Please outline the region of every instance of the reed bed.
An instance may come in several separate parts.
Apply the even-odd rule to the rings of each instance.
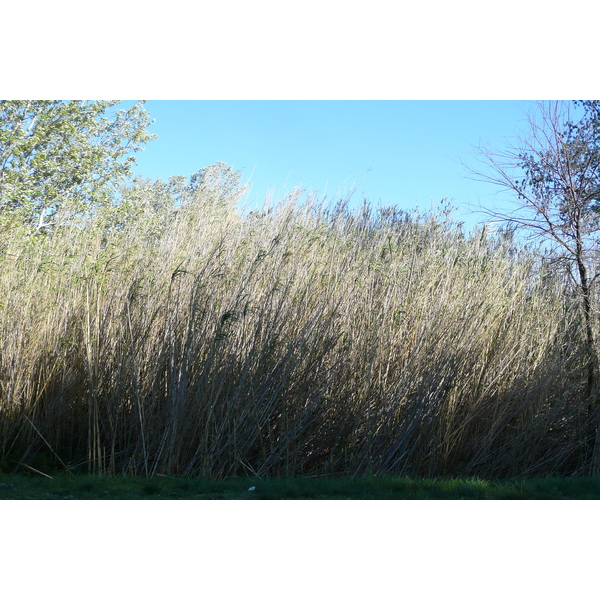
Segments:
[[[240,476],[373,475],[513,477],[585,473],[589,465],[585,421],[585,366],[579,314],[559,275],[541,277],[537,259],[505,235],[487,236],[480,230],[468,235],[444,212],[425,214],[331,205],[314,197],[294,194],[278,205],[245,215],[237,208],[242,190],[219,180],[199,187],[182,200],[167,185],[147,184],[131,188],[119,206],[107,207],[83,219],[72,218],[44,236],[12,222],[0,227],[0,339],[0,461],[5,470],[85,469],[100,474],[170,474],[222,478]]]

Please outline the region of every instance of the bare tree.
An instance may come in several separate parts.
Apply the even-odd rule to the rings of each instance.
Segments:
[[[502,221],[516,230],[521,230],[529,237],[542,242],[552,261],[564,267],[578,298],[584,323],[587,364],[587,418],[591,439],[596,438],[592,472],[600,472],[600,434],[598,419],[600,392],[599,380],[600,376],[599,360],[593,324],[594,287],[600,275],[597,261],[600,242],[600,101],[576,101],[572,102],[540,102],[529,118],[529,135],[500,153],[481,146],[478,151],[483,169],[468,168],[477,180],[494,184],[512,193],[513,199],[509,209],[482,209],[489,218]]]

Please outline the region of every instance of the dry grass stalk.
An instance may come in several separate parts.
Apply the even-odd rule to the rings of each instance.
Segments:
[[[102,473],[177,474],[229,477],[248,472],[262,476],[315,473],[513,476],[524,474],[571,473],[586,468],[582,461],[585,366],[582,362],[581,330],[559,277],[540,279],[534,259],[503,237],[466,236],[444,215],[408,215],[392,211],[355,211],[296,196],[270,210],[242,216],[236,207],[237,191],[200,190],[195,198],[176,207],[163,190],[139,188],[131,211],[113,209],[40,238],[14,228],[0,232],[6,250],[1,259],[0,456],[7,467],[42,456]]]

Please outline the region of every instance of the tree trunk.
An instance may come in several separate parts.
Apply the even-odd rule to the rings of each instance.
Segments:
[[[586,338],[586,352],[588,364],[587,377],[586,435],[591,452],[590,475],[600,475],[600,427],[598,421],[598,383],[599,361],[595,343],[592,321],[591,292],[587,271],[583,258],[582,253],[578,253],[577,258],[583,309]]]

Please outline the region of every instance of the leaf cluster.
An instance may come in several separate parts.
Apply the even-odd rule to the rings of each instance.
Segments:
[[[585,235],[598,229],[600,222],[600,120],[598,116],[600,108],[597,101],[574,102],[575,107],[583,107],[585,112],[582,118],[574,121],[568,114],[564,123],[556,120],[550,111],[546,115],[551,117],[543,130],[536,130],[536,145],[518,155],[519,161],[518,165],[525,173],[524,178],[515,182],[520,199],[527,199],[529,195],[539,204],[538,212],[542,215],[547,214],[552,207],[556,207],[556,225],[564,235],[571,237],[576,234],[574,225],[580,223],[582,227],[581,234]]]
[[[60,207],[68,207],[77,210],[107,202],[119,182],[130,175],[135,160],[132,154],[140,149],[146,142],[155,137],[146,130],[151,120],[141,101],[128,109],[116,110],[117,101],[99,101],[12,100],[0,102],[0,208],[18,212],[29,221],[37,220],[42,227],[45,217],[50,217]]]

